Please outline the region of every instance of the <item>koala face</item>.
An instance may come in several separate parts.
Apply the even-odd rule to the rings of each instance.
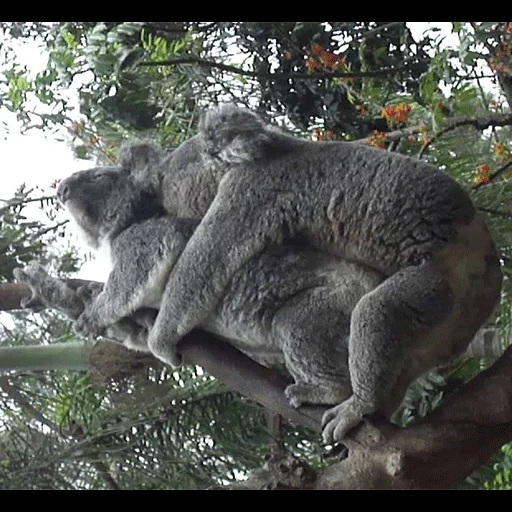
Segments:
[[[92,248],[97,248],[103,240],[109,240],[133,222],[143,220],[160,213],[161,209],[157,204],[156,193],[149,187],[135,181],[131,175],[130,170],[123,167],[105,167],[76,172],[61,182],[57,191],[58,199],[67,209],[88,243]]]

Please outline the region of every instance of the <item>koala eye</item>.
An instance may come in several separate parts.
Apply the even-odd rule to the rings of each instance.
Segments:
[[[98,180],[106,178],[107,174],[107,172],[105,171],[98,171],[93,174],[93,178],[94,180]]]

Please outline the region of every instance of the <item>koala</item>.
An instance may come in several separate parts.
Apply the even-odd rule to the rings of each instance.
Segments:
[[[140,156],[135,150],[131,172],[139,181],[156,184],[161,203],[169,215],[199,219],[198,225],[171,272],[148,343],[153,354],[165,361],[175,360],[178,340],[214,312],[237,272],[261,251],[292,241],[308,245],[332,257],[357,263],[385,275],[384,282],[361,297],[351,314],[348,349],[351,396],[324,415],[325,440],[339,440],[367,414],[385,408],[391,401],[400,401],[411,381],[434,367],[444,364],[463,351],[499,300],[502,278],[499,259],[490,233],[461,186],[443,172],[427,163],[364,145],[341,142],[314,142],[292,137],[267,127],[254,112],[229,105],[206,112],[198,133],[167,156],[139,165]]]
[[[286,395],[292,405],[297,407],[304,403],[321,404],[336,404],[350,396],[348,364],[348,345],[351,311],[363,296],[382,282],[383,276],[374,270],[324,254],[309,247],[291,241],[266,250],[250,259],[233,275],[225,294],[212,313],[200,323],[203,329],[220,337],[264,365],[284,364],[295,382],[286,388]],[[57,194],[93,248],[105,247],[111,255],[112,269],[105,286],[86,303],[85,308],[74,308],[72,314],[76,319],[74,326],[77,332],[99,336],[142,311],[159,309],[167,287],[169,275],[199,224],[197,220],[172,217],[159,212],[147,184],[141,185],[124,166],[77,172],[63,181],[58,188]],[[152,349],[138,332],[125,338],[125,346],[139,350]],[[145,147],[133,146],[133,155]],[[151,322],[144,327],[151,332]],[[133,165],[124,160],[123,165]],[[33,277],[24,281],[34,282]]]

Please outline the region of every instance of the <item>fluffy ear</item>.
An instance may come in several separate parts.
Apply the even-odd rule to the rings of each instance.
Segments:
[[[209,155],[220,159],[228,163],[239,163],[256,160],[265,157],[271,144],[273,131],[267,128],[261,119],[250,110],[232,105],[224,105],[208,111],[200,122],[199,131],[202,140],[204,151]]]
[[[135,140],[125,144],[121,147],[119,161],[122,168],[128,171],[138,180],[154,181],[158,179],[159,169],[161,163],[164,158],[164,153],[157,145],[150,141]]]

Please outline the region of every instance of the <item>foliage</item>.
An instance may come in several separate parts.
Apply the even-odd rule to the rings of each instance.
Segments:
[[[493,233],[504,264],[505,280],[501,308],[492,321],[506,331],[510,326],[512,212],[510,111],[512,104],[511,24],[507,22],[453,22],[449,36],[457,40],[452,46],[435,29],[416,36],[407,22],[0,22],[3,76],[0,80],[0,107],[16,116],[25,131],[33,128],[66,134],[77,157],[115,161],[120,142],[135,134],[155,138],[166,146],[175,146],[193,133],[202,109],[226,101],[249,106],[288,131],[319,140],[353,140],[422,158],[444,169],[467,188]],[[199,488],[236,478],[261,464],[266,454],[284,440],[285,447],[316,465],[326,464],[317,438],[288,424],[280,433],[269,434],[264,411],[193,368],[174,373],[144,361],[136,371],[97,382],[90,376],[66,373],[8,375],[0,378],[3,407],[0,430],[0,480],[4,488]],[[10,281],[13,268],[36,256],[65,276],[80,264],[71,248],[58,243],[63,226],[51,200],[21,186],[15,198],[0,208],[0,276]],[[429,375],[414,385],[395,421],[406,424],[434,409],[447,392],[474,376],[485,364],[477,360]],[[4,328],[5,343],[46,343],[73,339],[68,324],[50,312],[37,319],[26,315],[16,318],[11,329]],[[466,483],[468,488],[510,488],[510,449],[508,445]],[[20,60],[18,49],[28,41],[39,46],[48,61],[36,70]],[[48,216],[45,226],[26,215],[28,205],[40,202]]]

